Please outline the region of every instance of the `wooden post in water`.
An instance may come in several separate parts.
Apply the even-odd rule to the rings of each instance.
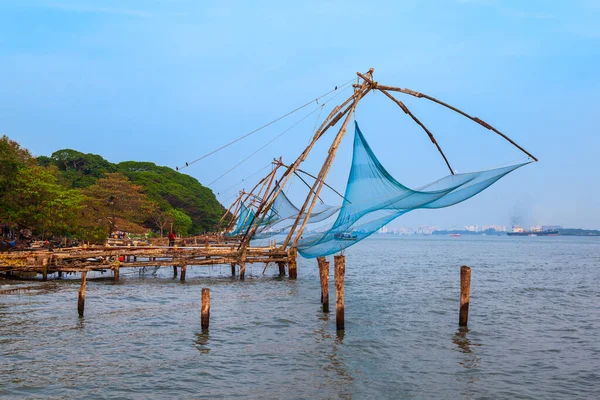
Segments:
[[[185,282],[186,270],[186,265],[182,265],[181,268],[181,273],[180,280],[181,282]]]
[[[291,248],[288,254],[288,273],[289,279],[297,279],[297,249],[295,248]]]
[[[285,262],[278,262],[279,271],[279,275],[280,277],[284,277],[285,275]]]
[[[118,261],[116,262],[115,262],[112,269],[113,269],[113,276],[114,282],[118,282],[120,277],[120,262]]]
[[[202,331],[205,331],[209,329],[210,309],[210,288],[202,288],[201,307],[201,323]]]
[[[465,266],[461,266],[460,273],[460,277],[461,281],[460,286],[460,298],[459,321],[459,326],[463,327],[468,325],[468,315],[470,299],[471,268]]]
[[[345,256],[341,255],[335,255],[334,258],[334,276],[335,280],[336,300],[336,326],[337,330],[344,330],[344,286],[345,264]]]
[[[177,278],[178,273],[177,272],[177,267],[175,264],[173,267],[173,278]]]
[[[324,256],[317,258],[319,268],[321,287],[321,301],[323,309],[323,312],[329,312],[329,270],[330,264]]]
[[[231,265],[231,276],[234,277],[235,277],[236,273],[236,265],[237,264],[233,263]]]
[[[239,263],[240,267],[240,280],[244,280],[245,278],[245,263],[241,262],[243,263]]]
[[[86,279],[87,271],[83,271],[81,275],[81,283],[80,288],[78,294],[78,307],[77,305],[79,317],[83,317],[84,315],[85,302],[86,284]]]
[[[42,265],[43,269],[42,274],[42,279],[43,281],[47,281],[48,269],[48,260],[47,258],[43,258],[42,261]]]

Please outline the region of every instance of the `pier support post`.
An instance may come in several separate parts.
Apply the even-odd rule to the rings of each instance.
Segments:
[[[279,275],[280,277],[284,277],[285,275],[285,263],[283,262],[278,262],[279,271]]]
[[[181,282],[185,282],[186,272],[186,265],[182,265],[181,268],[181,273],[180,280]]]
[[[178,273],[177,272],[177,266],[174,265],[173,268],[173,278],[177,278]]]
[[[321,288],[321,301],[324,312],[329,313],[329,274],[330,264],[324,256],[317,258],[319,268]]]
[[[297,279],[297,249],[294,247],[289,250],[288,255],[288,275],[290,279]]]
[[[344,286],[345,264],[345,256],[341,255],[335,255],[334,258],[334,267],[336,298],[336,327],[338,331],[344,330]]]
[[[113,271],[113,278],[114,282],[118,282],[120,278],[120,262],[115,262],[112,269]]]
[[[236,273],[236,265],[237,264],[233,263],[231,265],[231,276],[234,277],[235,277]]]
[[[460,286],[460,298],[459,321],[459,326],[463,327],[468,325],[468,317],[470,298],[471,268],[465,266],[461,266],[460,273],[460,277],[461,281]]]
[[[85,301],[86,287],[86,283],[87,271],[83,271],[81,275],[81,283],[80,288],[78,294],[78,306],[77,306],[79,317],[83,317],[84,315]]]
[[[245,263],[240,263],[240,280],[244,280],[245,278]]]
[[[62,271],[58,271],[58,278],[62,278],[63,276],[63,272]]]
[[[43,258],[42,261],[42,268],[43,266],[42,275],[42,281],[47,281],[48,269],[48,260],[47,258]]]
[[[210,288],[202,288],[201,307],[201,323],[202,331],[205,331],[209,329],[210,309]]]

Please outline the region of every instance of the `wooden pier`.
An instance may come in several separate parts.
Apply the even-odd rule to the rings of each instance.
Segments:
[[[0,253],[0,273],[7,275],[29,272],[41,275],[43,280],[47,280],[48,274],[78,273],[109,270],[113,271],[114,279],[118,281],[121,268],[155,267],[172,267],[181,269],[181,280],[185,281],[185,270],[187,266],[204,266],[224,264],[232,266],[232,273],[235,274],[235,266],[239,265],[239,279],[245,279],[245,268],[247,264],[254,263],[273,264],[281,266],[288,265],[288,273],[291,279],[296,279],[296,249],[282,249],[278,247],[249,247],[241,249],[234,244],[210,244],[199,247],[174,247],[156,246],[138,247],[82,247],[50,250],[44,249],[4,253]]]

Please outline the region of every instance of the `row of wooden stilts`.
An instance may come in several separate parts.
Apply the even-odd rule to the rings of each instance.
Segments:
[[[337,331],[345,329],[344,312],[344,290],[345,268],[345,256],[337,254],[334,258],[334,275],[336,310],[336,327]],[[468,322],[468,315],[470,299],[470,287],[471,269],[466,266],[462,266],[460,272],[460,293],[459,326],[466,327]],[[324,257],[317,258],[319,270],[321,289],[321,302],[323,312],[329,313],[329,284],[330,262]],[[202,329],[208,329],[210,316],[210,289],[203,287],[202,292],[201,315],[201,321]],[[87,271],[82,272],[81,283],[78,296],[78,312],[80,317],[84,316],[86,284],[86,279]],[[290,279],[297,279],[296,265],[295,261],[288,264],[289,274]],[[279,270],[281,276],[285,276],[285,263],[278,262]],[[181,272],[180,279],[185,282],[186,266],[181,266]],[[235,276],[236,270],[236,264],[231,264],[232,276]],[[242,264],[240,267],[240,278],[244,279],[243,275],[245,269]],[[177,266],[173,267],[174,278],[177,278]],[[116,274],[115,278],[118,279],[118,268]]]

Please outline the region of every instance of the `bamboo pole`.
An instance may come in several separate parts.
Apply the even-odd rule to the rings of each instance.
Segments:
[[[380,91],[389,98],[393,101],[423,129],[426,133],[430,139],[432,143],[436,146],[439,152],[443,158],[450,171],[453,176],[454,172],[448,160],[434,136],[426,126],[412,113],[404,103],[394,97],[385,90],[380,88],[377,82],[373,82],[372,80],[360,73],[357,73],[362,79],[370,83],[374,88]]]
[[[180,280],[181,282],[185,282],[186,276],[186,270],[187,266],[185,264],[181,266],[181,273]]]
[[[335,107],[325,119],[313,137],[310,143],[290,167],[286,169],[278,184],[261,205],[256,212],[255,217],[260,216],[259,223],[254,226],[249,227],[239,246],[240,248],[248,246],[250,239],[254,234],[259,225],[266,216],[269,210],[277,197],[283,189],[293,173],[306,158],[316,143],[329,128],[333,126],[349,111],[350,107],[340,112],[343,108],[355,98],[356,94],[354,92],[350,97],[341,104]],[[281,246],[282,250],[286,246]],[[369,72],[373,72],[372,68]]]
[[[81,275],[81,283],[80,288],[78,294],[78,313],[79,317],[83,317],[84,315],[85,303],[86,287],[87,283],[86,282],[87,272],[83,271]]]
[[[202,288],[201,307],[201,326],[203,331],[209,330],[210,314],[210,288]]]
[[[514,146],[533,159],[533,160],[538,161],[538,159],[530,153],[507,136],[486,122],[476,117],[474,117],[461,110],[435,98],[419,92],[408,89],[404,89],[392,86],[378,85],[378,89],[381,90],[393,91],[407,94],[419,98],[424,98],[450,109],[466,117],[479,124],[489,130],[491,130],[502,137]]]
[[[299,240],[314,208],[318,195],[323,187],[323,183],[329,171],[336,154],[339,146],[346,132],[346,129],[352,115],[358,103],[370,89],[368,86],[364,92],[359,89],[355,93],[356,97],[339,131],[330,147],[328,156],[325,161],[318,176],[319,178],[312,187],[316,186],[315,196],[312,196],[312,201],[305,216],[303,216],[305,210],[311,196],[311,192],[307,197],[305,202],[299,214],[289,232],[283,245],[284,247],[288,244],[299,221],[299,218],[303,217],[303,221],[301,227],[296,231],[296,236],[291,247],[296,247]]]
[[[460,273],[460,277],[461,281],[460,286],[460,297],[459,320],[459,326],[463,327],[468,325],[468,317],[470,298],[471,269],[466,266],[461,266]]]
[[[244,263],[243,261],[239,263],[240,267],[240,280],[245,280],[245,261]]]

